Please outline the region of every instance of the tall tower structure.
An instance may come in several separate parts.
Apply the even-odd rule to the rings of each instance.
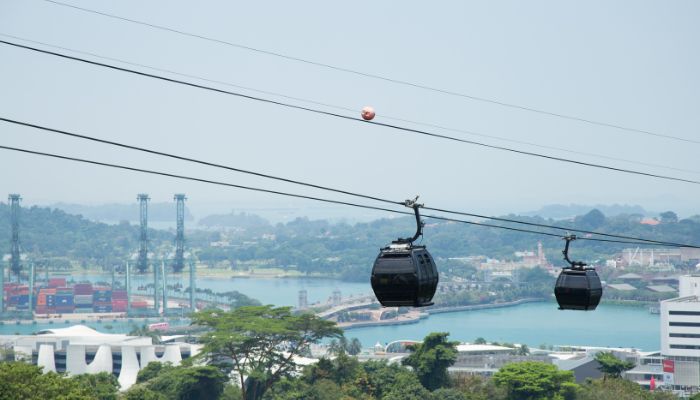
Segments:
[[[308,293],[306,289],[303,289],[299,291],[298,298],[298,309],[302,310],[306,310],[308,307]]]
[[[9,194],[8,199],[10,204],[11,216],[11,240],[10,263],[10,272],[16,274],[19,281],[19,275],[22,267],[20,257],[19,227],[20,207],[19,203],[21,199],[20,194]]]
[[[137,270],[142,273],[148,269],[148,237],[147,233],[148,223],[148,202],[150,199],[147,194],[138,194],[137,199],[139,201],[140,211],[140,226],[139,249],[137,263]]]
[[[176,224],[175,255],[172,267],[174,272],[181,272],[184,268],[184,221],[185,213],[184,202],[186,198],[185,194],[175,194],[174,199],[176,202],[176,209],[177,215]]]
[[[196,312],[196,305],[195,298],[196,288],[195,275],[196,267],[194,261],[190,258],[189,265],[190,290],[189,296],[190,300],[190,312]]]
[[[537,254],[539,266],[544,268],[546,265],[546,260],[543,248],[542,242],[538,240],[537,249]]]

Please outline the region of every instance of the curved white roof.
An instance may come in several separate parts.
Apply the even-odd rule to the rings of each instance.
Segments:
[[[69,336],[92,336],[109,335],[97,331],[89,327],[82,325],[75,325],[65,328],[55,328],[45,329],[37,332],[37,335]]]

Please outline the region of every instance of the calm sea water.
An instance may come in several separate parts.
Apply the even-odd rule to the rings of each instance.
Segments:
[[[343,297],[372,293],[369,283],[353,283],[332,279],[307,278],[204,278],[197,278],[196,284],[199,289],[210,289],[215,292],[237,291],[260,301],[264,304],[272,304],[280,306],[296,306],[298,302],[298,295],[300,290],[307,290],[308,303],[318,302],[324,302],[331,297],[334,290],[339,289]],[[77,274],[70,277],[77,281],[83,280],[111,282],[111,276],[83,274]],[[144,284],[153,283],[153,275],[134,275],[132,282],[134,287]],[[185,288],[189,286],[189,279],[186,274],[179,276],[168,276],[168,284],[180,283]],[[114,279],[124,285],[125,276],[118,276]]]
[[[541,344],[562,345],[584,345],[634,347],[649,351],[659,349],[659,316],[650,314],[645,308],[607,305],[603,304],[594,312],[561,311],[557,309],[556,303],[531,303],[507,308],[437,314],[415,324],[352,329],[346,332],[346,336],[358,338],[366,346],[401,339],[420,339],[430,332],[449,332],[452,340],[471,341],[478,337],[483,337],[490,341],[503,341],[527,344],[534,348]],[[267,304],[294,306],[297,302],[299,289],[307,289],[309,302],[324,301],[329,298],[334,290],[339,289],[343,296],[371,293],[369,283],[350,283],[329,279],[286,278],[279,279],[263,278],[199,278],[196,285],[201,288],[208,288],[216,292],[236,290]],[[16,325],[11,322],[0,327],[0,334],[12,334],[16,332],[28,334],[47,327],[67,326],[63,324]],[[98,331],[119,333],[128,332],[134,323],[122,322],[88,323]],[[74,279],[84,279],[109,281],[110,277],[90,275],[76,275]],[[152,281],[152,277],[135,277],[135,284]],[[186,275],[184,279],[172,279],[168,282],[181,282],[184,286],[188,285]],[[109,324],[113,329],[106,329]]]
[[[430,332],[449,332],[451,339],[469,342],[479,337],[494,341],[526,344],[531,347],[537,347],[542,344],[557,345],[580,345],[618,347],[633,347],[648,351],[658,350],[660,346],[660,333],[659,316],[650,314],[646,308],[609,305],[602,305],[592,312],[560,311],[554,302],[542,302],[525,304],[506,308],[436,314],[415,324],[407,325],[351,329],[345,333],[348,338],[356,337],[366,346],[398,339],[421,339]]]

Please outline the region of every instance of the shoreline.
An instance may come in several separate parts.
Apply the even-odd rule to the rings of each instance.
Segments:
[[[448,307],[425,310],[424,312],[420,312],[417,317],[395,320],[397,319],[377,321],[351,323],[345,326],[339,324],[339,327],[344,330],[350,330],[360,328],[380,326],[402,325],[413,324],[417,323],[424,319],[428,319],[431,314],[437,314],[466,311],[475,311],[488,309],[503,308],[517,306],[523,304],[537,302],[546,302],[546,299],[530,298],[516,300],[511,302],[494,303]]]

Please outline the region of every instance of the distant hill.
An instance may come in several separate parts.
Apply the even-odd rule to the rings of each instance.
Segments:
[[[197,224],[208,227],[212,227],[235,228],[233,227],[246,228],[265,227],[270,225],[269,221],[257,215],[245,213],[236,214],[234,211],[229,214],[220,214],[210,215],[201,219]]]
[[[48,207],[62,210],[69,214],[80,215],[87,219],[94,221],[107,222],[130,221],[138,221],[139,217],[139,206],[137,203],[129,204],[108,204],[91,206],[86,205],[63,203],[57,203]],[[176,210],[174,201],[171,203],[149,203],[148,208],[149,221],[175,221],[176,217]],[[185,208],[185,220],[193,220],[193,217],[186,205]]]
[[[22,252],[31,254],[35,257],[68,257],[73,260],[123,260],[138,249],[139,226],[126,223],[110,225],[89,220],[79,215],[70,214],[62,210],[33,206],[28,208],[22,207],[20,214],[20,241]],[[0,203],[0,255],[10,249],[10,207],[4,203]],[[164,243],[171,244],[175,236],[167,231],[149,229],[149,237],[152,249]]]
[[[605,216],[610,217],[625,214],[629,215],[636,214],[640,214],[644,216],[651,215],[648,211],[638,205],[615,204],[611,205],[587,205],[571,204],[567,205],[561,204],[545,205],[537,211],[524,212],[520,214],[526,216],[539,216],[544,218],[559,219],[570,219],[580,215],[584,215],[594,209],[601,211]],[[657,213],[650,213],[655,215]]]

